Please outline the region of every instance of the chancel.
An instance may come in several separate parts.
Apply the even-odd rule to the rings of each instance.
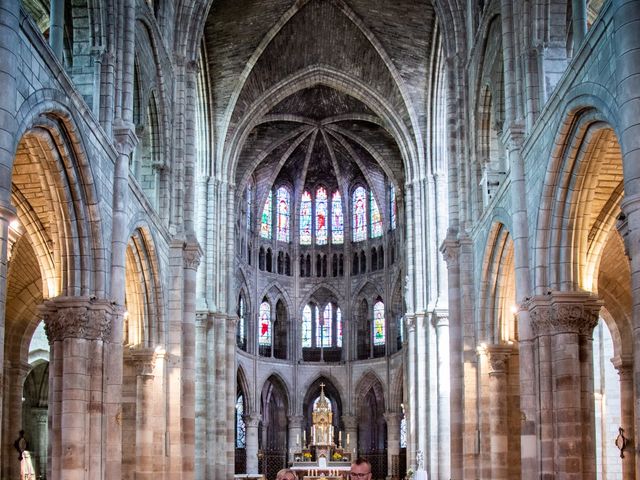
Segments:
[[[22,451],[29,452],[22,474],[50,480],[180,479],[185,480],[273,479],[291,467],[307,480],[346,476],[351,460],[361,459],[354,474],[378,480],[640,479],[640,265],[640,0],[0,0],[0,479],[21,479]]]

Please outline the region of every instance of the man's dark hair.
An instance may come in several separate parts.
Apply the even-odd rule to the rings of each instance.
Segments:
[[[361,465],[366,464],[369,468],[370,472],[371,470],[371,464],[367,459],[360,457],[357,458],[357,459],[352,462],[355,465]]]

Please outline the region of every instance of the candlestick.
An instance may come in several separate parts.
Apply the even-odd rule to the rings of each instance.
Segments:
[[[300,435],[298,434],[296,434],[296,446],[299,446],[300,444]]]

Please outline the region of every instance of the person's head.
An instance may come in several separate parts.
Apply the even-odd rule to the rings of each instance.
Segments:
[[[298,478],[296,474],[293,470],[284,468],[277,472],[276,480],[298,480]]]
[[[350,476],[351,480],[371,480],[371,464],[367,460],[362,458],[357,458],[351,465]]]

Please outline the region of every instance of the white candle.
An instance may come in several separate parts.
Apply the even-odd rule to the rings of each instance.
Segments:
[[[296,445],[297,447],[300,443],[300,435],[298,434],[296,434]]]
[[[342,433],[343,432],[339,431],[339,435],[338,437],[339,443],[341,443],[342,437]]]
[[[350,443],[350,434],[348,433],[347,432],[346,439],[347,447]]]
[[[303,442],[306,446],[306,430],[304,430],[303,433]]]

